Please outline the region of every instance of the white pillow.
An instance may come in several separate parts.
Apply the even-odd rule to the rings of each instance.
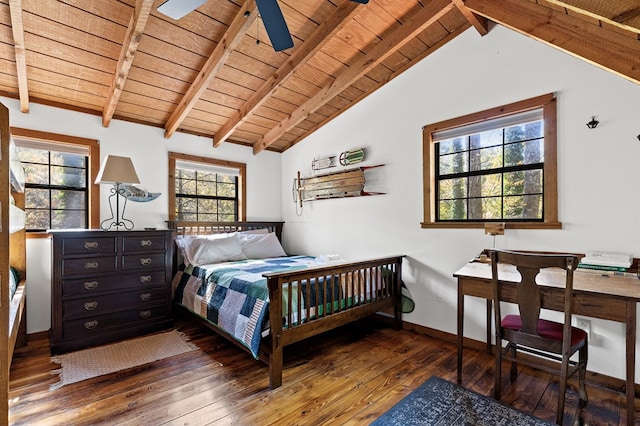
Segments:
[[[236,233],[219,233],[217,234],[189,235],[179,236],[176,239],[176,244],[181,253],[183,258],[186,265],[193,265],[193,248],[192,243],[197,239],[206,239],[210,240],[222,238],[227,238],[232,236],[236,236]]]
[[[213,239],[207,238],[196,238],[191,241],[189,250],[190,264],[197,266],[229,261],[245,260],[247,258],[243,252],[241,245],[236,234],[232,235]]]
[[[240,235],[240,243],[245,256],[250,259],[258,259],[287,256],[278,239],[275,233],[270,233],[266,234],[248,234]]]
[[[182,256],[183,260],[186,265],[191,265],[191,260],[189,256],[189,252],[188,248],[193,238],[188,236],[178,236],[175,241],[178,248]]]
[[[253,229],[239,232],[240,235],[244,235],[261,234],[268,234],[269,232],[270,231],[266,228],[261,228],[257,229]]]

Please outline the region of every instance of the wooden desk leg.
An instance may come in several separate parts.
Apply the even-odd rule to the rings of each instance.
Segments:
[[[492,325],[492,311],[493,303],[491,299],[486,299],[486,349],[488,354],[491,354],[491,347]]]
[[[459,277],[458,282],[458,290],[457,323],[457,381],[460,385],[462,381],[462,363],[463,341],[463,332],[464,310],[464,295],[461,280]]]
[[[627,425],[634,425],[634,414],[635,410],[634,406],[635,398],[635,369],[636,353],[635,349],[636,339],[636,302],[630,300],[626,302],[626,381]]]

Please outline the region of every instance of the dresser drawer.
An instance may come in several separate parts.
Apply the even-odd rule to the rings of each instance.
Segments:
[[[52,251],[51,328],[49,333],[52,353],[61,353],[112,342],[164,329],[172,325],[171,292],[171,262],[174,246],[170,230],[109,230],[88,230],[60,231],[52,230]]]
[[[138,322],[151,321],[166,318],[167,314],[167,310],[166,305],[161,305],[128,310],[106,315],[95,315],[90,317],[63,322],[63,337],[66,339],[80,339],[94,336],[107,330],[132,324]]]
[[[63,300],[63,318],[82,317],[93,316],[122,311],[129,309],[141,308],[147,305],[166,303],[167,299],[167,291],[165,287],[158,289],[143,289],[135,291],[112,294],[100,295],[79,299]]]
[[[117,267],[116,255],[111,256],[97,256],[68,259],[62,259],[62,275],[65,276],[83,274],[90,274],[110,272],[116,271]]]
[[[123,256],[123,270],[127,270],[143,268],[165,268],[165,253],[146,253],[144,254],[131,254]]]
[[[141,287],[164,286],[166,282],[165,273],[164,269],[154,271],[142,271],[138,273],[132,273],[120,275],[95,276],[90,278],[66,280],[62,281],[62,296],[65,298],[80,296],[84,297],[89,296],[95,293],[116,291],[121,290],[132,290]]]
[[[88,254],[97,253],[115,253],[116,249],[116,237],[97,237],[87,236],[89,237],[75,238],[64,238],[62,241],[62,255]]]
[[[156,236],[126,236],[122,238],[122,249],[124,253],[139,251],[166,251],[166,238],[162,235],[158,235]]]

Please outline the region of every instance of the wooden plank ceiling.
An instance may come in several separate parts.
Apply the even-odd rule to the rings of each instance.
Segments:
[[[177,22],[156,11],[163,0],[0,0],[0,94],[19,99],[22,111],[27,113],[31,101],[100,115],[105,127],[115,118],[163,128],[167,139],[178,131],[210,137],[214,146],[229,142],[252,146],[255,154],[265,149],[283,152],[473,25],[482,36],[496,24],[502,25],[560,49],[640,84],[640,6],[638,0],[370,0],[367,5],[347,0],[278,0],[294,41],[294,47],[282,52],[274,52],[257,12],[255,0],[210,0]]]

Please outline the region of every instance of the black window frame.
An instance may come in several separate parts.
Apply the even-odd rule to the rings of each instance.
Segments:
[[[88,169],[87,176],[89,180],[87,188],[89,200],[87,206],[88,210],[88,220],[86,223],[86,229],[99,229],[100,219],[100,186],[95,182],[100,165],[100,144],[98,140],[89,138],[16,127],[11,126],[11,133],[16,146],[31,147],[37,149],[47,149],[57,151],[75,153],[82,153],[88,156]],[[47,238],[51,235],[46,232],[31,231],[26,233],[27,238]],[[24,198],[24,193],[19,195]]]
[[[422,128],[423,138],[423,193],[424,219],[419,225],[423,228],[453,228],[464,229],[485,227],[486,223],[498,221],[504,223],[506,228],[517,229],[562,229],[562,224],[558,219],[558,183],[557,160],[557,100],[555,92],[492,108],[482,111],[426,125]],[[433,137],[438,133],[451,130],[450,134],[455,134],[455,129],[468,126],[488,120],[499,119],[511,115],[523,113],[542,108],[542,115],[544,123],[544,130],[543,203],[542,220],[528,221],[520,219],[515,219],[507,221],[500,219],[449,221],[436,220],[437,202],[437,196],[435,173],[435,162],[437,158],[435,141],[445,139]]]
[[[441,182],[454,179],[480,177],[494,175],[501,175],[501,182],[500,195],[475,196],[471,194],[471,185],[467,182],[465,196],[458,199],[465,200],[467,217],[463,219],[444,219],[440,217],[441,211],[437,206],[435,216],[437,222],[471,222],[480,220],[484,222],[544,222],[544,161],[505,167],[506,147],[511,145],[520,144],[532,141],[544,139],[544,134],[540,137],[506,142],[506,130],[509,126],[492,128],[496,131],[501,131],[501,143],[487,147],[473,148],[471,141],[472,134],[468,134],[462,137],[467,139],[467,148],[455,153],[469,153],[465,156],[467,160],[466,172],[462,172],[440,175],[440,159],[446,155],[455,155],[449,153],[441,154],[439,148],[441,141],[434,142],[435,150],[438,154],[434,159],[435,181],[435,196],[436,204],[446,199],[440,197]],[[500,199],[500,211],[504,214],[505,199],[513,195],[505,194],[504,175],[508,173],[517,172],[535,171],[540,170],[542,181],[542,191],[533,193],[522,193],[517,196],[537,195],[542,197],[542,209],[539,217],[533,218],[507,218],[503,217],[497,218],[468,218],[472,209],[470,205],[473,200],[478,200],[492,198]],[[478,170],[471,170],[472,154],[474,152],[497,147],[501,149],[502,166],[498,167]],[[542,122],[542,127],[545,124],[542,119],[535,122]]]
[[[232,174],[236,176],[236,194],[237,202],[235,205],[235,213],[236,221],[245,221],[247,208],[246,206],[247,178],[246,180],[247,167],[244,163],[174,152],[169,151],[168,154],[168,169],[169,173],[168,186],[168,199],[169,207],[168,216],[169,221],[173,221],[177,220],[177,203],[176,184],[177,168],[193,169],[190,167],[192,164],[194,169],[199,169],[209,172],[215,171],[228,172],[223,174]]]
[[[195,214],[196,221],[200,221],[200,215],[215,215],[216,219],[212,221],[233,222],[238,221],[239,213],[239,176],[227,175],[215,172],[215,179],[216,193],[218,193],[218,184],[230,185],[227,183],[221,183],[217,176],[229,176],[233,177],[233,181],[235,197],[222,196],[218,195],[197,195],[198,183],[203,181],[198,180],[199,173],[213,173],[211,172],[203,172],[196,169],[189,169],[176,166],[175,175],[176,188],[179,180],[184,178],[179,177],[179,170],[189,170],[195,173],[196,194],[185,194],[175,191],[176,203],[176,210],[175,212],[177,220],[187,220],[179,216],[182,214],[190,214],[178,211],[180,204],[179,199],[193,199],[196,207],[196,212],[191,214]],[[208,211],[200,213],[198,210],[200,204],[198,200],[213,200],[217,202],[218,206],[220,201],[232,201],[234,205],[234,214],[232,220],[220,220],[221,213],[219,209],[214,213]],[[224,215],[228,216],[230,214],[226,213]],[[211,221],[211,218],[205,221]],[[211,180],[206,182],[212,182]]]
[[[52,152],[57,153],[64,153],[63,151],[47,150],[48,155],[48,163],[35,163],[22,161],[23,164],[27,164],[46,165],[49,170],[48,176],[49,184],[43,184],[31,183],[25,180],[25,200],[28,200],[27,191],[31,189],[46,190],[49,192],[49,209],[39,208],[30,208],[25,205],[25,212],[28,216],[29,211],[42,211],[47,210],[49,213],[49,223],[50,227],[45,229],[39,228],[30,228],[26,226],[27,222],[25,222],[25,232],[42,232],[48,229],[53,229],[60,230],[69,228],[57,228],[53,226],[53,217],[55,211],[67,211],[71,210],[84,212],[83,219],[85,225],[83,228],[87,229],[89,222],[89,187],[90,183],[89,178],[89,156],[83,155],[84,167],[67,166],[52,164],[51,160]],[[52,167],[63,167],[84,170],[84,174],[85,178],[83,187],[64,185],[56,185],[51,183],[52,171]],[[83,210],[75,209],[59,209],[53,208],[52,197],[51,198],[52,191],[64,191],[64,190],[80,192],[84,193],[84,203],[85,207]],[[23,149],[32,149],[30,148],[20,148]]]

